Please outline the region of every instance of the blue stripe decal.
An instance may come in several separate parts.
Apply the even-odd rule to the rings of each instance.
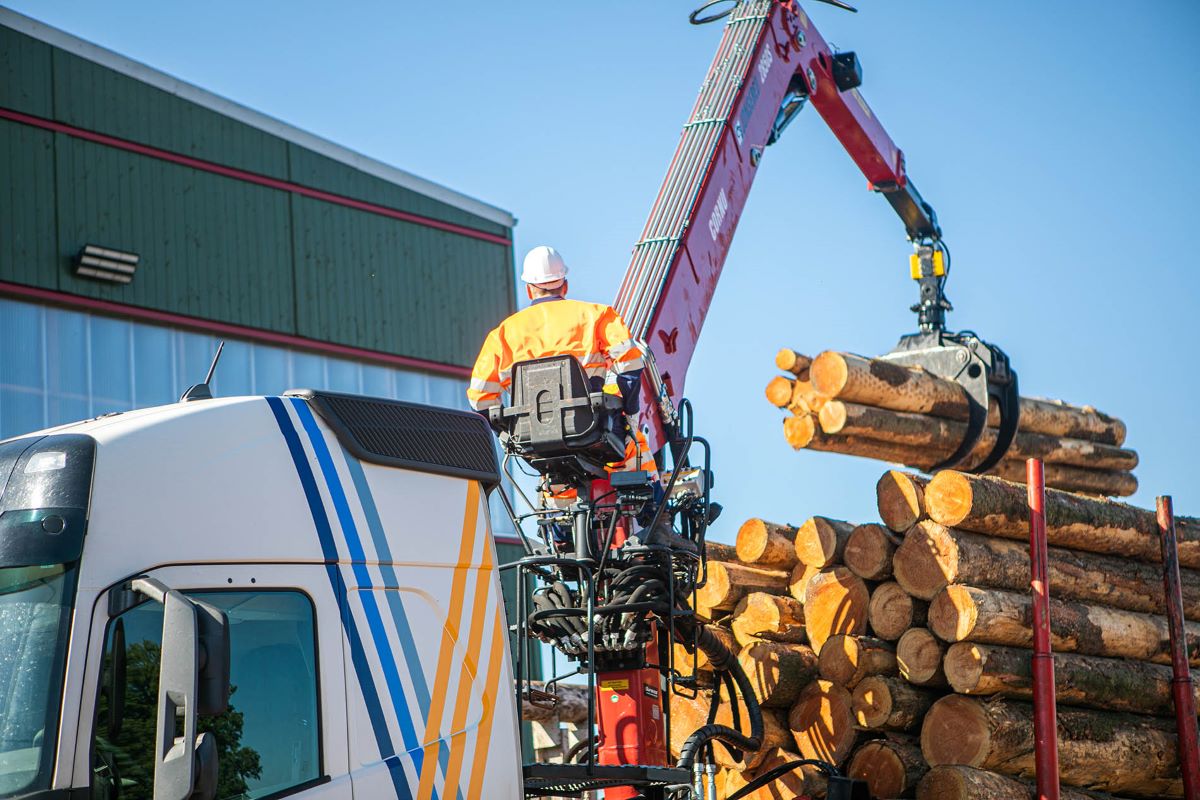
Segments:
[[[388,586],[399,587],[389,543],[371,490],[360,461],[342,448],[342,453],[363,511],[379,563],[380,573]],[[399,592],[386,592],[386,597],[405,657],[423,718],[427,720],[430,704],[430,694],[410,624]],[[444,775],[448,767],[449,747],[438,747],[438,759]],[[462,798],[461,785],[457,792],[458,799]]]
[[[399,671],[374,593],[371,578],[365,562],[366,556],[345,492],[325,440],[307,403],[300,398],[292,398],[292,402],[303,427],[308,436],[324,478],[349,550],[354,577],[362,589],[358,594],[363,606],[375,648],[378,654],[400,728],[407,748],[419,774],[424,756],[423,745],[416,732]],[[432,800],[437,800],[438,794],[435,789]]]
[[[298,434],[280,398],[268,396],[267,401],[286,442],[304,492],[317,532],[326,569],[350,646],[352,662],[361,688],[371,725],[381,756],[388,768],[397,796],[403,800],[412,800],[412,793],[401,762],[396,756],[384,717],[383,709],[357,628],[348,606],[346,587],[337,566],[338,557],[333,540],[331,526],[312,471]]]

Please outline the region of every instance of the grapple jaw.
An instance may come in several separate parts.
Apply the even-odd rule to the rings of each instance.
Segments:
[[[906,366],[918,366],[938,377],[956,382],[964,389],[969,411],[966,434],[954,453],[944,461],[934,466],[931,471],[960,467],[976,447],[987,425],[990,401],[994,399],[999,412],[998,434],[995,445],[983,460],[971,465],[967,471],[978,473],[986,472],[998,463],[1012,444],[1018,426],[1020,409],[1017,376],[1011,367],[1008,357],[1001,349],[982,340],[971,331],[953,333],[941,330],[904,335],[893,351],[879,358]]]

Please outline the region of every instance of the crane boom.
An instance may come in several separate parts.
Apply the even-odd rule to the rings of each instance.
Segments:
[[[941,238],[936,216],[905,175],[904,157],[857,89],[858,69],[854,54],[835,54],[795,0],[744,0],[734,8],[620,288],[615,304],[636,337],[648,343],[661,377],[661,395],[646,381],[647,407],[659,413],[643,413],[652,450],[665,443],[664,430],[682,398],[686,374],[735,231],[766,146],[774,142],[805,103],[811,101],[868,180],[870,187],[884,194],[904,222],[910,240],[933,243]]]

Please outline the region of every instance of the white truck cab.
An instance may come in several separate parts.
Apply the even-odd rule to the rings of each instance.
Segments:
[[[287,396],[210,399],[112,415],[0,442],[0,797],[124,800],[285,797],[516,798],[522,795],[518,727],[508,637],[486,497],[499,480],[492,433],[478,415],[405,403],[329,393],[297,392]],[[196,717],[208,676],[202,630],[181,631],[163,620],[185,607],[203,619],[205,609],[222,611],[228,635],[228,707],[221,714]],[[158,687],[168,665],[184,664],[182,686],[199,687],[199,696]],[[204,731],[215,744],[217,773],[190,757]]]

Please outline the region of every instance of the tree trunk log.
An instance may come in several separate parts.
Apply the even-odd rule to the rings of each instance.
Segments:
[[[710,561],[737,562],[736,548],[735,546],[719,542],[705,540],[706,559]]]
[[[763,746],[759,751],[744,753],[740,761],[734,759],[727,749],[721,744],[714,744],[714,759],[719,766],[743,771],[752,770],[758,766],[772,749],[790,745],[790,733],[777,711],[763,708],[764,731]],[[670,696],[671,728],[671,752],[674,757],[678,757],[682,744],[697,730],[707,724],[712,693],[704,692],[691,699],[677,694]],[[723,702],[718,708],[715,723],[733,728],[732,708],[728,702]],[[744,712],[741,716],[741,731],[747,735],[749,731]]]
[[[804,378],[796,380],[793,387],[792,404],[790,408],[797,413],[803,410],[815,416],[828,400],[816,391],[810,379]],[[817,425],[815,417],[813,421]]]
[[[864,580],[873,581],[885,580],[891,577],[893,569],[892,563],[893,557],[900,540],[883,525],[871,523],[855,527],[847,540],[843,554],[844,565]]]
[[[586,723],[589,702],[587,685],[559,684],[553,688],[558,699],[553,710],[532,703],[525,697],[522,701],[522,720],[534,722],[555,723],[559,722],[574,723]],[[540,681],[533,681],[534,688],[546,691],[546,685]]]
[[[818,516],[814,516],[805,521],[798,530],[794,538],[794,550],[796,558],[802,563],[819,568],[842,563],[843,555],[846,543],[855,526],[851,523]]]
[[[789,577],[788,590],[790,595],[803,604],[806,592],[808,584],[813,577],[820,572],[820,568],[799,563],[793,568]]]
[[[1136,476],[1128,472],[1092,469],[1061,464],[1048,464],[1044,467],[1044,476],[1047,486],[1062,491],[1092,495],[1126,497],[1136,493],[1139,485]],[[1022,461],[1006,457],[990,472],[996,476],[1017,483],[1024,483],[1026,478],[1026,463]]]
[[[784,593],[788,588],[788,573],[783,571],[762,569],[733,562],[709,561],[707,583],[696,592],[697,604],[702,608],[717,611],[731,611],[747,593],[758,591],[773,593]]]
[[[803,355],[789,348],[781,348],[776,355],[775,363],[778,368],[786,372],[790,372],[797,377],[807,379],[812,360],[810,356]]]
[[[1138,661],[1120,660],[1066,653],[1054,653],[1056,703],[1161,716],[1173,715],[1172,683],[1173,675],[1171,667]],[[962,694],[1028,699],[1032,697],[1031,651],[1007,647],[961,642],[950,646],[944,660],[945,671],[952,689]],[[1193,691],[1200,709],[1200,673],[1193,672]]]
[[[1075,602],[1050,599],[1051,638],[1053,650],[1160,663],[1170,663],[1170,641],[1166,618]],[[1030,648],[1032,644],[1032,608],[1029,594],[957,585],[944,587],[931,604],[929,610],[929,626],[935,635],[947,642],[967,641]],[[1186,641],[1192,665],[1200,665],[1200,624],[1188,621],[1185,625]]]
[[[877,506],[881,519],[888,528],[897,533],[905,533],[915,524],[926,517],[924,498],[924,488],[930,479],[915,474],[891,469],[881,477],[876,486]]]
[[[850,756],[857,740],[857,736],[851,704],[851,694],[846,690],[826,680],[816,680],[806,688],[788,714],[788,724],[800,755],[805,758],[823,760],[839,766]]]
[[[809,643],[818,654],[825,641],[831,636],[837,634],[861,635],[866,632],[870,593],[865,583],[845,567],[838,566],[824,569],[810,580],[806,590],[806,598],[803,605],[805,625]]]
[[[822,648],[819,658],[820,677],[847,689],[852,689],[865,678],[874,675],[892,675],[897,673],[897,658],[894,646],[888,642],[871,637],[839,634],[828,638]]]
[[[824,772],[812,765],[804,765],[769,783],[750,796],[751,800],[792,800],[805,797],[824,797],[826,793],[827,779]],[[798,760],[800,756],[783,748],[777,748],[765,757],[755,771],[760,775],[773,769]]]
[[[876,636],[887,641],[896,641],[910,628],[926,625],[928,603],[923,601],[915,600],[894,581],[881,583],[872,593],[868,608],[868,619],[870,627]]]
[[[913,527],[894,556],[895,578],[910,595],[931,600],[945,585],[957,583],[1019,591],[1027,590],[1030,579],[1030,558],[1027,544],[953,529],[928,520]],[[1048,576],[1051,595],[1059,599],[1070,599],[1132,611],[1165,615],[1164,597],[1160,591],[1147,589],[1162,582],[1162,567],[1117,557],[1052,547],[1048,549]],[[1181,572],[1185,617],[1200,622],[1200,573],[1184,568]]]
[[[826,397],[889,409],[966,420],[968,412],[965,391],[955,383],[938,378],[923,370],[912,369],[889,362],[849,354],[826,351],[816,356],[810,367],[810,376],[816,390]]]
[[[1069,405],[1060,401],[1021,397],[1019,430],[1061,437],[1094,441],[1120,447],[1125,442],[1126,426],[1124,422],[1087,406],[1082,407]],[[999,409],[994,403],[989,406],[988,426],[999,427]]]
[[[798,413],[784,418],[783,427],[785,440],[795,449],[803,449],[809,447],[813,440],[817,428],[813,417],[807,413]]]
[[[929,691],[913,686],[900,677],[874,675],[864,679],[854,688],[852,696],[852,708],[858,725],[868,729],[882,729],[899,731],[912,730],[918,726],[936,696]]]
[[[795,541],[797,537],[797,529],[789,525],[770,522],[756,518],[751,518],[741,525],[737,533],[736,544],[737,557],[742,562],[766,569],[790,570],[797,562]]]
[[[788,596],[768,594],[764,592],[751,592],[741,599],[733,612],[731,625],[734,637],[738,644],[744,647],[760,639],[781,642],[801,643],[806,640],[805,610],[801,603]]]
[[[1149,562],[1161,562],[1161,552],[1155,512],[1118,502],[1048,490],[1046,496],[1047,535],[1050,545],[1127,557]],[[945,471],[936,475],[925,490],[926,505],[931,518],[947,526],[1027,541],[1029,523],[1026,486],[997,478]],[[1200,519],[1175,517],[1181,566],[1200,568]]]
[[[931,768],[917,785],[916,800],[1038,800],[1036,789],[1031,783],[970,767],[955,765],[944,765]],[[1111,795],[1079,790],[1063,786],[1060,791],[1060,800],[1098,800],[1102,798],[1111,798]]]
[[[684,645],[678,642],[673,642],[675,668],[686,676],[691,676],[693,669],[693,656]],[[726,628],[710,624],[705,627],[731,652],[736,652],[738,648],[735,642],[732,632]],[[697,648],[694,655],[695,671],[700,672],[711,672],[712,668],[707,656],[702,649]]]
[[[870,741],[859,747],[852,756],[847,767],[847,773],[849,777],[866,782],[871,796],[877,798],[897,798],[910,796],[920,780],[929,769],[918,745],[898,737]]]
[[[947,680],[943,667],[943,658],[946,648],[927,628],[910,628],[900,638],[896,645],[896,658],[901,676],[914,685],[933,687],[946,686]]]
[[[795,703],[803,689],[816,677],[818,662],[816,654],[807,645],[764,641],[757,641],[743,647],[738,657],[739,663],[750,681],[760,705],[764,707],[789,708]]]
[[[1058,709],[1058,751],[1061,782],[1074,786],[1143,797],[1177,797],[1182,795],[1173,720],[1078,709]],[[960,764],[1022,777],[1034,776],[1034,744],[1032,707],[1007,699],[987,702],[961,695],[949,695],[937,701],[927,712],[921,734],[921,748],[929,765]]]
[[[804,439],[798,433],[788,439],[795,449],[807,448],[815,451],[837,453],[906,466],[920,470],[927,471],[944,459],[936,454],[920,448],[897,445],[867,438],[825,434],[816,424]],[[785,437],[788,435],[785,420]]]
[[[781,376],[775,376],[769,381],[765,388],[766,399],[773,405],[780,408],[785,408],[791,405],[794,389],[794,381]]]

